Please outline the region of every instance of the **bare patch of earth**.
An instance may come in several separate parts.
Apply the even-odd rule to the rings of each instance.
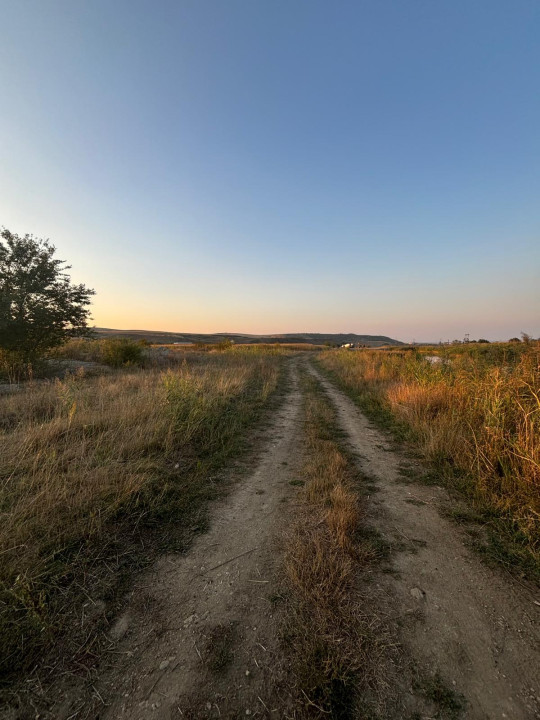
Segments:
[[[522,720],[540,717],[540,606],[534,589],[485,566],[474,552],[468,549],[463,532],[440,514],[439,507],[451,503],[445,489],[404,481],[399,471],[405,458],[390,445],[386,436],[373,426],[349,399],[317,371],[312,369],[338,411],[338,419],[362,472],[377,484],[368,506],[368,519],[394,550],[390,556],[390,572],[381,573],[372,580],[380,608],[394,628],[403,649],[403,665],[394,679],[400,690],[403,714],[391,717],[466,717],[472,720]],[[422,699],[433,702],[434,714],[425,714],[428,706]]]

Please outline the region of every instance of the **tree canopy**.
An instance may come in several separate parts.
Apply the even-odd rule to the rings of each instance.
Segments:
[[[89,307],[94,291],[81,284],[72,284],[67,271],[72,268],[62,260],[54,258],[56,248],[46,240],[38,239],[30,235],[19,236],[4,228],[0,234],[0,348],[8,352],[15,353],[28,360],[36,358],[52,348],[60,345],[70,338],[88,334]]]

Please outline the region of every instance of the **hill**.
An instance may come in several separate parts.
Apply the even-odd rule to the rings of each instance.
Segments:
[[[122,337],[137,340],[145,340],[154,344],[193,343],[217,343],[229,339],[238,344],[255,343],[288,343],[325,344],[340,345],[346,343],[362,344],[371,347],[379,347],[387,345],[403,345],[404,343],[386,336],[364,335],[349,333],[288,333],[282,334],[260,335],[227,332],[211,334],[199,333],[178,333],[163,331],[133,330],[125,330],[105,328],[94,328],[98,337]]]

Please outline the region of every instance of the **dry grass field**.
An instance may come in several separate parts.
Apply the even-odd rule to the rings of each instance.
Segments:
[[[396,717],[460,718],[468,706],[472,717],[488,717],[503,702],[508,717],[525,718],[540,705],[525,688],[537,685],[531,584],[483,564],[467,546],[449,517],[480,527],[477,538],[499,537],[498,560],[513,569],[538,567],[539,346],[532,342],[506,346],[307,352],[275,346],[219,344],[210,348],[154,347],[129,341],[110,339],[70,344],[57,352],[47,377],[23,382],[0,395],[0,641],[2,652],[0,694],[13,718],[56,717],[116,718],[229,717],[272,710],[295,718]],[[375,419],[407,441],[405,453],[373,424]],[[506,640],[503,650],[496,642],[499,618],[504,616]],[[337,385],[346,390],[372,420],[367,419]],[[250,447],[240,464],[231,462]]]
[[[282,354],[262,351],[236,350],[219,353],[181,353],[169,367],[143,369],[130,367],[91,377],[80,371],[60,379],[27,383],[19,392],[0,396],[0,558],[0,643],[2,647],[2,672],[30,667],[38,654],[47,650],[82,612],[100,614],[101,600],[113,597],[124,574],[152,558],[153,547],[184,547],[188,534],[205,528],[205,502],[220,492],[213,473],[229,458],[242,448],[246,432],[277,388]],[[89,358],[100,350],[85,342],[84,349]],[[80,652],[82,665],[91,654],[91,647]]]
[[[431,460],[468,495],[488,525],[503,519],[515,550],[528,562],[532,558],[537,564],[540,550],[540,343],[531,341],[527,343],[441,348],[423,348],[421,352],[400,350],[391,351],[325,352],[320,357],[321,364],[372,418],[376,418],[414,442],[424,456]],[[441,356],[441,362],[431,362],[425,358],[436,354]]]
[[[186,353],[219,353],[224,352],[278,354],[294,352],[320,350],[323,346],[301,343],[249,343],[235,344],[229,341],[217,343],[168,344],[152,345],[148,343],[121,338],[103,338],[90,341],[86,340],[72,340],[54,351],[53,357],[60,360],[65,359],[118,365],[126,362],[137,363],[147,366],[156,366],[172,360],[183,359]]]

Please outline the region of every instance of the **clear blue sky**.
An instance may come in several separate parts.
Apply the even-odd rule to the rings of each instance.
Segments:
[[[339,0],[0,0],[0,223],[15,232],[50,238],[73,267],[73,277],[97,289],[93,317],[98,326],[196,331],[347,331],[390,335],[406,340],[470,337],[505,338],[523,331],[540,336],[540,3],[536,0]]]

